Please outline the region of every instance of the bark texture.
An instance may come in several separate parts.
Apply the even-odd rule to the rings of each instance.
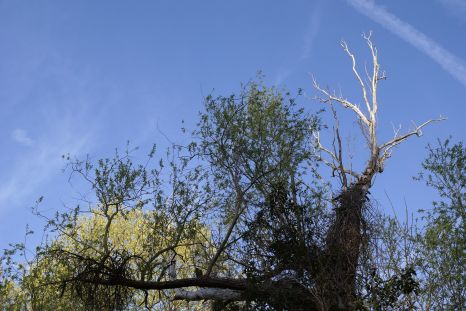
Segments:
[[[328,232],[326,240],[326,247],[322,259],[323,264],[322,277],[317,283],[320,291],[323,295],[325,306],[331,310],[348,310],[352,308],[356,299],[356,271],[361,250],[361,246],[364,238],[363,233],[363,209],[366,202],[367,189],[356,184],[341,193],[336,202],[335,218]]]

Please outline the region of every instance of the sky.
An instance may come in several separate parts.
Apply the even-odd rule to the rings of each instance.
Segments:
[[[265,73],[265,83],[294,91],[301,87],[307,96],[301,103],[309,113],[319,110],[323,105],[312,99],[316,94],[312,87],[312,75],[323,85],[336,90],[355,102],[361,103],[361,92],[351,70],[351,62],[340,46],[340,40],[345,40],[356,56],[361,69],[370,64],[370,55],[361,34],[372,31],[382,68],[389,78],[379,86],[379,140],[391,139],[394,128],[402,127],[402,132],[428,119],[444,116],[449,120],[426,127],[423,137],[412,139],[395,150],[372,190],[373,198],[383,212],[396,214],[401,218],[429,205],[436,195],[420,183],[413,182],[412,178],[420,169],[420,162],[427,154],[425,146],[452,135],[454,141],[465,141],[466,127],[466,0],[434,0],[424,1],[316,0],[274,1],[266,0],[208,1],[86,1],[24,1],[0,0],[0,227],[0,250],[10,243],[23,242],[26,224],[38,231],[43,223],[31,213],[31,207],[40,196],[45,196],[41,208],[46,211],[60,210],[76,203],[77,192],[67,173],[61,155],[66,154],[82,158],[89,154],[94,158],[111,156],[116,147],[123,148],[128,140],[146,153],[153,142],[166,147],[170,142],[187,143],[190,139],[181,133],[182,119],[191,130],[195,125],[206,94],[228,95],[239,90],[241,83],[253,80],[259,70]],[[349,147],[360,134],[349,111],[340,111],[344,136]],[[367,152],[354,145],[355,158],[364,160]]]

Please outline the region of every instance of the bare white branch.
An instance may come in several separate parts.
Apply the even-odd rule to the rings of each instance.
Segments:
[[[331,104],[335,119],[337,114],[333,109],[333,102],[337,103],[345,108],[349,108],[356,114],[363,134],[367,141],[370,152],[370,156],[362,173],[358,174],[344,167],[341,147],[342,145],[340,136],[338,130],[338,120],[336,119],[336,124],[334,136],[333,151],[321,145],[318,135],[314,135],[316,139],[316,148],[319,152],[319,159],[326,165],[332,168],[333,172],[338,172],[344,187],[346,185],[346,174],[356,177],[357,182],[363,185],[370,187],[373,177],[378,173],[383,171],[384,161],[390,157],[392,148],[414,135],[422,136],[422,128],[432,122],[437,121],[445,120],[445,118],[433,119],[425,122],[419,126],[415,126],[414,130],[404,135],[399,135],[400,129],[394,129],[394,138],[386,143],[379,145],[376,134],[378,105],[377,98],[377,87],[380,80],[386,79],[385,73],[380,71],[380,66],[378,62],[378,51],[371,39],[372,33],[362,35],[369,48],[372,58],[372,72],[369,73],[365,65],[365,73],[367,77],[367,81],[363,80],[357,69],[356,60],[345,41],[341,41],[341,45],[343,49],[350,58],[352,62],[352,70],[361,87],[363,97],[368,113],[363,113],[359,107],[341,96],[336,95],[336,93],[320,87],[313,76],[313,85],[316,90],[325,96],[322,98],[318,98],[322,103]],[[324,159],[322,155],[323,153],[327,154],[330,158]],[[352,168],[351,162],[349,167]],[[371,93],[368,93],[369,88]]]
[[[357,70],[356,65],[356,60],[354,56],[349,49],[347,44],[345,41],[341,41],[341,47],[342,45],[344,51],[348,54],[352,61],[352,68],[353,72],[360,84],[363,93],[363,97],[368,113],[371,114],[371,110],[370,103],[368,99],[365,84],[362,79]]]
[[[315,89],[322,93],[327,97],[325,98],[319,98],[320,102],[327,103],[336,102],[343,106],[345,108],[349,108],[355,112],[360,120],[366,125],[370,127],[370,123],[366,116],[362,113],[358,106],[341,97],[339,97],[320,87],[314,77],[313,78],[313,85]]]
[[[358,178],[359,175],[350,169],[346,169],[342,164],[339,159],[335,154],[335,153],[326,148],[321,144],[320,140],[320,136],[319,132],[314,132],[313,135],[315,139],[315,149],[316,153],[319,153],[319,156],[316,158],[327,166],[331,168],[333,172],[338,171],[339,171],[343,174],[348,174],[356,178]],[[322,155],[322,153],[324,153],[330,156],[331,160],[331,161],[326,160]],[[339,163],[339,165],[336,164]]]
[[[329,155],[332,159],[332,161],[338,161],[338,160],[335,154],[331,151],[323,146],[320,141],[320,133],[318,132],[314,132],[313,135],[315,139],[315,145],[316,143],[315,149],[316,147],[317,151],[322,151]]]
[[[374,129],[375,127],[375,119],[377,112],[378,107],[377,98],[377,86],[379,79],[379,72],[380,66],[378,62],[377,51],[376,47],[372,44],[371,38],[372,32],[369,32],[369,35],[363,34],[363,36],[367,43],[370,49],[373,60],[373,72],[371,80],[372,100],[372,110],[370,111],[371,115],[371,120],[373,123]]]
[[[422,136],[422,128],[433,122],[437,122],[446,120],[448,118],[440,117],[436,119],[431,119],[425,122],[418,126],[415,126],[415,129],[408,133],[403,135],[398,135],[400,128],[395,130],[395,135],[393,139],[381,145],[379,148],[383,153],[380,159],[381,165],[387,159],[391,156],[391,149],[396,146],[410,137],[415,135],[418,136]]]
[[[433,122],[437,122],[446,120],[447,118],[444,117],[440,117],[436,119],[431,119],[425,122],[418,126],[416,126],[414,130],[406,134],[400,136],[396,135],[393,139],[381,145],[380,148],[381,150],[385,150],[393,147],[397,145],[411,136],[415,135],[418,136],[422,136],[422,128],[429,124]]]

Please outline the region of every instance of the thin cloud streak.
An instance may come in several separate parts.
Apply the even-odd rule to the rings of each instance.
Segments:
[[[443,5],[444,5],[449,12],[456,17],[462,21],[466,21],[466,0],[436,0],[438,1]]]
[[[410,25],[389,12],[382,7],[376,5],[374,1],[370,0],[347,0],[347,2],[361,13],[365,15],[388,30],[395,34],[408,43],[412,45],[435,61],[447,72],[465,86],[466,86],[466,68],[465,61],[449,52],[427,36]]]
[[[305,32],[303,38],[303,47],[299,56],[294,63],[279,71],[274,80],[274,84],[280,84],[284,82],[296,69],[300,63],[304,61],[310,57],[314,42],[319,32],[321,23],[322,8],[322,1],[318,1],[309,18],[309,21]]]
[[[16,128],[18,129],[13,130],[11,134],[12,139],[18,143],[22,145],[28,146],[32,146],[34,143],[33,139],[29,137],[26,130],[20,128]]]
[[[16,203],[23,198],[31,195],[40,184],[46,183],[58,173],[64,162],[60,156],[68,153],[73,155],[81,153],[90,144],[91,132],[79,136],[66,134],[66,128],[61,128],[65,134],[63,134],[53,140],[42,143],[28,153],[14,170],[9,180],[0,184],[0,212],[4,211],[12,203]]]
[[[320,29],[321,21],[321,10],[320,6],[321,4],[319,3],[317,8],[313,11],[312,15],[311,15],[307,30],[304,37],[304,44],[300,60],[303,60],[309,58],[310,56],[313,45],[314,42]]]
[[[14,154],[14,161],[0,168],[5,170],[0,179],[0,215],[7,213],[14,213],[13,208],[19,206],[27,206],[32,203],[35,198],[30,197],[36,194],[39,188],[45,194],[50,190],[46,188],[53,186],[64,164],[61,156],[68,153],[72,155],[81,155],[91,148],[96,128],[95,114],[90,117],[89,112],[94,98],[98,98],[98,94],[88,91],[88,86],[93,82],[85,70],[78,71],[66,64],[60,56],[51,53],[51,60],[41,58],[37,61],[44,69],[40,72],[47,77],[53,77],[54,85],[54,92],[42,94],[34,97],[34,116],[40,121],[29,124],[30,129],[19,127],[13,130],[10,134],[12,140],[19,144],[30,147]],[[36,82],[30,86],[24,82],[21,92],[27,99],[37,86],[42,86],[39,82]],[[25,68],[24,70],[37,81],[41,80],[34,75],[35,68]],[[23,101],[14,101],[19,110]],[[9,122],[17,123],[14,120],[3,120]],[[28,133],[33,133],[32,138]]]

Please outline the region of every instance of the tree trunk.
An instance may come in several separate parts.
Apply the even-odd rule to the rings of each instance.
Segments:
[[[326,247],[321,258],[321,272],[320,279],[317,283],[318,290],[321,294],[323,304],[325,309],[332,310],[349,310],[354,309],[356,297],[356,271],[363,240],[363,219],[362,214],[363,208],[366,202],[366,197],[368,189],[367,185],[354,184],[340,194],[335,200],[335,218],[327,233],[326,242]]]

